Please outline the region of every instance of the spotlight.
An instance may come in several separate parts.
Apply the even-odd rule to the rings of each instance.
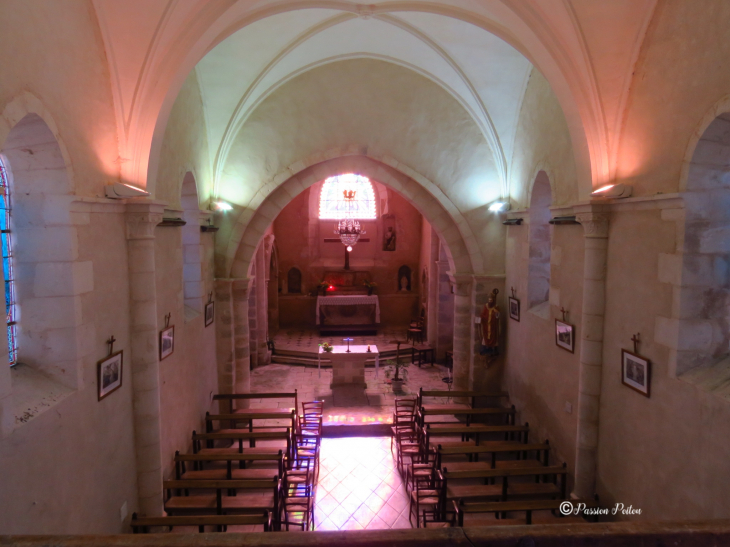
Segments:
[[[233,209],[233,208],[230,204],[223,201],[218,201],[214,203],[215,207],[220,211],[228,211]]]
[[[591,193],[591,197],[610,198],[626,198],[631,196],[632,192],[632,186],[625,185],[621,183],[616,184],[610,184],[599,188]]]
[[[510,205],[508,202],[502,201],[496,201],[489,205],[489,210],[493,212],[500,212],[507,211],[510,209]]]
[[[350,252],[353,250],[353,247],[348,245],[346,249],[349,253]]]

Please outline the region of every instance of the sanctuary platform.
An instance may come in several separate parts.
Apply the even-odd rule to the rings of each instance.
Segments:
[[[318,369],[311,365],[294,365],[278,363],[279,357],[275,354],[273,363],[251,371],[251,392],[292,391],[297,388],[299,401],[320,400],[324,402],[323,433],[325,437],[389,435],[395,397],[415,396],[419,389],[440,390],[447,388],[441,379],[449,376],[449,370],[441,365],[409,366],[409,381],[404,385],[402,394],[394,394],[386,380],[382,364],[377,377],[375,367],[365,369],[365,388],[349,387],[332,387],[332,367]],[[273,399],[259,400],[253,399],[250,404],[252,408],[272,406]],[[313,344],[312,354],[316,366],[316,351],[319,345]],[[406,351],[401,346],[401,355],[410,357],[410,349]],[[291,405],[290,401],[281,401],[281,406]]]

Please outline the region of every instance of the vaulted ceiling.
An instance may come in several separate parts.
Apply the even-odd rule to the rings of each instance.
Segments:
[[[632,71],[654,8],[655,0],[483,0],[477,1],[455,0],[433,3],[406,0],[369,5],[348,2],[295,0],[289,2],[229,0],[127,0],[120,2],[93,0],[110,64],[124,162],[122,175],[135,183],[154,185],[157,156],[171,106],[185,78],[194,70],[201,88],[212,164],[218,176],[234,137],[255,109],[273,92],[303,72],[334,61],[357,57],[375,58],[399,65],[425,76],[455,98],[469,114],[488,143],[501,184],[506,185],[519,112],[527,79],[534,65],[547,78],[562,107],[570,128],[583,195],[594,185],[610,178]]]

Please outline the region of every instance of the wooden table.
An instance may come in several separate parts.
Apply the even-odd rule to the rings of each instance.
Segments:
[[[325,352],[321,346],[319,349],[319,360],[325,354],[327,359],[331,362],[333,373],[331,388],[338,387],[352,386],[366,388],[365,375],[365,361],[375,358],[376,378],[378,374],[379,364],[379,352],[377,346],[373,345],[350,345],[348,354],[348,346],[333,346],[333,352]]]

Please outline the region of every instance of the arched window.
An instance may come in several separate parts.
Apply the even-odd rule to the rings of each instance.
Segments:
[[[550,283],[551,232],[550,219],[550,207],[552,202],[550,181],[545,171],[540,171],[535,180],[532,193],[529,211],[530,218],[529,235],[528,291],[528,302],[530,310],[549,301]]]
[[[354,174],[345,174],[327,178],[322,186],[320,197],[319,219],[340,219],[348,217],[358,219],[377,219],[375,197],[373,187],[368,178]],[[343,192],[355,192],[353,200],[345,200]]]
[[[5,298],[7,333],[9,356],[9,362],[11,366],[15,364],[17,360],[16,306],[12,257],[12,249],[10,227],[10,219],[11,207],[9,182],[4,164],[0,157],[0,237],[2,249],[2,259],[5,285],[4,290]]]

